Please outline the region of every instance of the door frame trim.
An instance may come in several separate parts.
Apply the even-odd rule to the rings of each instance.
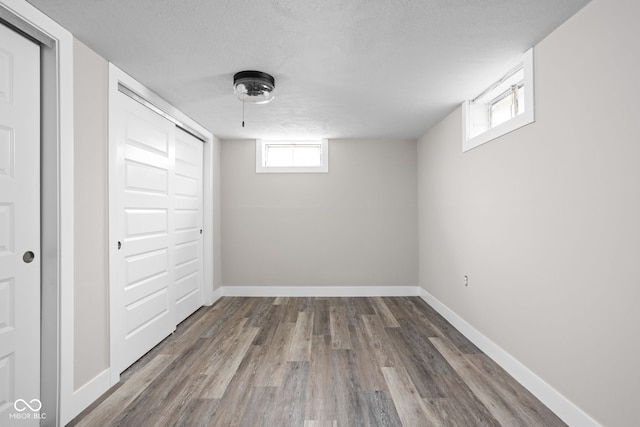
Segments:
[[[109,166],[108,170],[109,194],[110,201],[117,197],[117,166],[114,161],[117,157],[117,136],[111,118],[116,117],[114,109],[117,103],[112,101],[119,93],[119,86],[125,86],[128,90],[179,122],[196,132],[203,140],[203,257],[204,263],[202,296],[205,305],[211,305],[214,301],[214,238],[218,235],[215,231],[213,199],[215,190],[214,167],[215,144],[217,140],[212,133],[114,65],[109,63]],[[117,313],[113,297],[110,291],[110,361],[118,360],[117,354],[120,350],[117,337],[122,336],[124,326],[116,319]],[[109,202],[109,260],[116,259],[117,253],[117,221],[118,215],[116,203]],[[112,277],[118,277],[117,270],[121,266],[109,262],[110,289]],[[115,385],[120,380],[120,372],[116,369],[111,369],[111,386]]]
[[[73,299],[74,277],[73,204],[73,38],[72,34],[24,0],[0,0],[0,17],[41,41],[41,79],[42,83],[41,102],[42,121],[41,136],[41,289],[41,390],[42,412],[48,415],[42,425],[55,425],[64,424],[71,419],[73,404]]]

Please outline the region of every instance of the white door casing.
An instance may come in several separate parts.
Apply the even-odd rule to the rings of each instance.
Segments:
[[[39,46],[4,26],[0,25],[0,425],[38,425],[38,412],[40,405],[40,183],[40,72]],[[30,405],[26,408],[23,401]]]

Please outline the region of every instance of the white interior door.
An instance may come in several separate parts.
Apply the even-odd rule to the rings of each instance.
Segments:
[[[203,199],[203,142],[177,127],[175,146],[175,250],[176,304],[176,322],[179,323],[203,305],[202,285],[203,281],[203,240],[202,235]]]
[[[40,125],[39,46],[0,24],[0,425],[39,425],[40,393],[40,185]]]
[[[120,373],[168,335],[175,329],[175,296],[174,292],[175,274],[174,207],[175,129],[174,124],[118,91],[117,99],[110,101],[118,103],[117,133],[117,198],[110,202],[118,204],[117,238],[119,247],[117,251],[116,268],[112,269],[111,292],[115,292],[117,308],[115,320],[112,313],[112,326],[117,328],[120,341],[115,364]]]

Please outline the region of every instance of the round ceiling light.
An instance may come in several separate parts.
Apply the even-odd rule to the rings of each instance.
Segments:
[[[234,92],[238,99],[256,104],[262,104],[270,102],[274,97],[275,81],[273,77],[266,73],[258,71],[242,71],[234,74]]]

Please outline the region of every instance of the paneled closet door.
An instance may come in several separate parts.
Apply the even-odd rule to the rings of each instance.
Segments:
[[[202,285],[204,268],[203,263],[203,236],[202,232],[203,214],[203,142],[177,127],[176,131],[175,154],[175,269],[176,288],[175,292],[176,302],[176,322],[179,323],[203,305]]]
[[[40,396],[40,322],[41,317],[40,270],[41,261],[40,240],[40,47],[19,34],[0,24],[0,426],[39,426]]]
[[[117,97],[109,102],[117,102],[116,116],[110,120],[116,120],[117,144],[116,175],[115,179],[117,188],[115,199],[112,192],[110,203],[117,203],[117,257],[110,281],[111,301],[116,304],[116,310],[112,310],[111,328],[115,328],[118,351],[113,365],[120,373],[172,332],[176,324],[175,267],[176,262],[175,219],[175,127],[173,123],[118,91]]]

